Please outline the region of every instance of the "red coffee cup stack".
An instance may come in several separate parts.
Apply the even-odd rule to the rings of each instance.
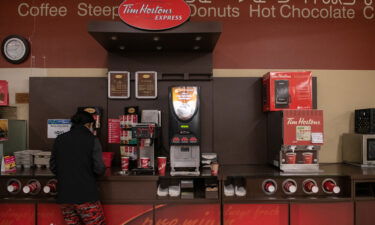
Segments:
[[[23,188],[23,192],[26,194],[30,193],[34,193],[39,187],[40,185],[36,182],[32,182],[24,187]]]
[[[287,160],[287,164],[295,164],[296,162],[296,153],[295,153],[289,152],[291,153],[286,153]]]
[[[43,191],[45,194],[52,193],[56,193],[57,187],[56,188],[57,184],[56,181],[50,181],[45,187],[44,185]]]
[[[19,188],[20,188],[18,183],[17,182],[13,182],[9,184],[7,188],[8,192],[15,192],[19,190]]]

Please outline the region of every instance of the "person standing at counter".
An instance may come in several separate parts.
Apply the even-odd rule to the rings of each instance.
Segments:
[[[62,212],[64,219],[67,224],[79,224],[102,225],[106,224],[102,207],[99,199],[99,195],[96,181],[96,177],[105,173],[105,166],[102,157],[102,149],[98,138],[93,135],[91,131],[94,121],[93,117],[90,113],[83,111],[79,111],[71,117],[72,126],[70,131],[58,136],[55,140],[50,161],[50,167],[52,172],[56,175],[58,182],[58,188],[57,201],[61,206]]]

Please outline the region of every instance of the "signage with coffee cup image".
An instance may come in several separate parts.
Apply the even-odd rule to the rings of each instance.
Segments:
[[[141,99],[155,99],[157,96],[157,72],[153,71],[138,71],[140,72],[136,72],[135,78],[136,94],[136,98]]]

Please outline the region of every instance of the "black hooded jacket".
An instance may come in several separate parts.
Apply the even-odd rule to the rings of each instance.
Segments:
[[[56,175],[58,181],[57,190],[58,188],[57,201],[59,203],[74,204],[80,204],[88,202],[94,202],[99,200],[99,195],[96,181],[96,177],[103,174],[105,172],[105,168],[102,157],[102,151],[100,143],[97,137],[92,134],[89,129],[84,126],[73,126],[70,131],[60,135],[55,139],[50,162],[51,171]]]

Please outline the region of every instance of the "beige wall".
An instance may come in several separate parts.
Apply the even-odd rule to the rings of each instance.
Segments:
[[[325,143],[320,154],[320,158],[321,162],[341,162],[341,151],[340,136],[346,132],[354,132],[353,111],[357,108],[362,108],[375,107],[375,84],[375,71],[351,70],[312,70],[314,76],[318,77],[318,108],[324,110],[325,130]],[[15,104],[15,93],[24,92],[28,92],[28,85],[29,77],[36,76],[65,76],[89,77],[106,76],[107,69],[101,68],[97,69],[93,68],[82,69],[61,69],[57,68],[43,69],[34,68],[22,69],[0,69],[0,80],[8,80],[10,92],[10,104],[18,106],[18,119],[28,119],[28,104]],[[249,70],[229,69],[214,69],[214,76],[219,77],[259,77],[271,70],[259,70],[253,69]],[[278,71],[273,69],[271,71]]]

